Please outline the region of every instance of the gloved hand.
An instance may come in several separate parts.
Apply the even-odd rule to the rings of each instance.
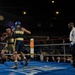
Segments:
[[[70,45],[70,49],[73,45],[70,43],[69,47]]]
[[[69,46],[70,46],[70,49],[73,45],[73,42],[71,42]]]

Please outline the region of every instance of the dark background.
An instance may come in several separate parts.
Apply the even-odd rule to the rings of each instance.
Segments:
[[[30,30],[33,33],[30,35],[39,35],[37,36],[41,35],[54,36],[63,36],[68,37],[70,29],[69,31],[68,27],[68,23],[71,22],[75,22],[75,8],[74,10],[75,5],[74,0],[54,0],[55,2],[53,5],[51,2],[52,0],[0,0],[0,15],[3,15],[4,16],[4,20],[0,22],[0,31],[3,32],[5,31],[6,27],[10,27],[11,26],[7,23],[11,22],[12,25],[15,21],[17,21],[18,20],[22,22],[22,26]],[[25,15],[24,16],[23,11],[26,11],[27,14]],[[59,14],[58,15],[54,13],[57,11],[59,11]]]

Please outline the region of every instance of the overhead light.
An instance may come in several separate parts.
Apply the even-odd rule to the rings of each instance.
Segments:
[[[25,15],[26,13],[24,10],[23,14]]]
[[[59,11],[56,11],[56,14],[59,14]]]
[[[56,1],[52,0],[52,4],[53,3]]]

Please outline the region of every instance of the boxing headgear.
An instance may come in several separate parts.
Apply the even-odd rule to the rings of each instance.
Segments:
[[[7,28],[6,31],[11,31],[11,29],[9,28]]]
[[[22,24],[20,23],[22,22],[18,21],[16,23],[15,21],[15,26],[20,25]]]
[[[12,31],[11,28],[7,28],[6,31],[9,35]]]

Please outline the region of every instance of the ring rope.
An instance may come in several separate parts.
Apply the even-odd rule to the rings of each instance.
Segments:
[[[62,44],[64,43],[60,43],[58,44],[46,44],[34,45],[37,46],[52,46],[65,45],[69,45],[71,43],[66,43]],[[52,55],[54,54],[46,54],[43,56],[73,56],[70,54],[64,54],[58,55],[59,54]],[[27,55],[41,55],[39,54],[24,54]],[[2,42],[0,42],[0,44],[6,44],[8,43]],[[14,55],[12,54],[3,54],[6,55]],[[25,44],[24,46],[31,46],[26,44]]]
[[[60,54],[62,55],[56,54],[44,54],[44,56],[73,56],[70,54]],[[27,55],[35,55],[40,56],[42,54],[24,54]],[[3,54],[6,55],[11,55],[12,56],[14,54]]]
[[[46,44],[34,45],[37,46],[51,46],[62,45],[69,45],[71,43],[66,43],[62,44],[64,43],[60,43],[58,44]],[[8,43],[0,42],[0,44],[6,44]],[[27,44],[26,44],[23,46],[31,46]]]

